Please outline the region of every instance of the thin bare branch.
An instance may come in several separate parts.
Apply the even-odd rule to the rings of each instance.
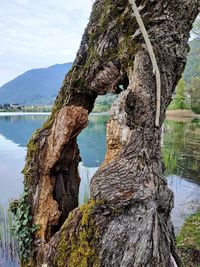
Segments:
[[[152,64],[153,68],[153,73],[155,74],[156,78],[156,113],[155,124],[157,128],[159,125],[160,114],[161,90],[161,82],[160,73],[157,62],[155,54],[147,32],[144,25],[143,21],[140,15],[139,10],[135,2],[135,0],[129,0],[129,2],[131,5],[136,19],[139,26],[144,39],[147,47]]]

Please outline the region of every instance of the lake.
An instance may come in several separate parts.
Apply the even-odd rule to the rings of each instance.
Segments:
[[[0,267],[14,267],[19,266],[17,260],[16,245],[11,231],[12,223],[12,215],[7,211],[7,207],[10,200],[19,196],[23,190],[23,178],[21,172],[25,163],[26,149],[26,145],[32,133],[46,121],[48,114],[6,114],[0,113],[0,210]],[[166,168],[166,177],[170,188],[173,190],[175,198],[174,208],[172,212],[172,219],[177,233],[186,217],[199,209],[200,203],[200,119],[188,120],[178,120],[170,119],[165,122],[163,129],[163,138],[162,143],[163,157]],[[81,182],[79,196],[79,203],[81,204],[87,201],[89,197],[89,183],[91,178],[104,158],[106,147],[106,140],[105,135],[106,125],[109,115],[91,114],[88,127],[82,132],[78,138],[78,142],[81,154],[82,162],[80,163],[79,170],[81,178]]]

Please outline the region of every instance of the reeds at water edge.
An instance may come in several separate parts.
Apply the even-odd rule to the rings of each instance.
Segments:
[[[14,216],[9,209],[10,208],[6,208],[0,204],[0,266],[6,266],[4,267],[11,266],[19,266],[18,261],[19,263],[18,254],[18,248],[16,239],[14,233],[13,229],[12,231],[14,220]]]

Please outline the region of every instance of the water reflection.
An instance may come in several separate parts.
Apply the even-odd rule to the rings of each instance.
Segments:
[[[28,141],[33,132],[37,129],[41,127],[42,124],[46,121],[47,117],[47,116],[42,115],[38,115],[14,116],[10,116],[6,115],[8,116],[0,116],[0,134],[4,136],[7,139],[13,141],[13,143],[17,144],[21,147],[26,147]]]
[[[1,190],[0,199],[0,203],[4,205],[10,198],[14,197],[20,193],[22,189],[22,182],[21,169],[23,168],[26,151],[26,145],[32,133],[43,124],[47,117],[47,115],[37,116],[39,115],[19,116],[0,116],[0,154],[1,158],[0,165],[0,179],[2,187],[7,190]],[[163,149],[163,155],[166,168],[166,175],[169,180],[174,176],[173,181],[178,178],[190,180],[196,183],[200,183],[200,120],[181,122],[166,120],[164,128]],[[105,133],[106,123],[108,119],[108,115],[91,115],[88,127],[82,132],[78,138],[78,142],[81,152],[82,164],[79,168],[82,177],[89,181],[90,177],[103,160],[105,154],[106,146]],[[84,181],[83,187],[87,187]],[[83,169],[87,166],[87,170]],[[179,187],[181,187],[180,182],[179,183]]]
[[[80,150],[82,161],[84,166],[89,167],[98,167],[102,162],[104,158],[106,150],[106,123],[109,117],[108,115],[91,115],[90,118],[88,127],[79,135],[78,139],[78,143]]]
[[[166,168],[166,176],[170,188],[174,191],[175,197],[175,207],[172,213],[172,220],[177,230],[183,224],[185,217],[197,210],[199,208],[200,194],[200,120],[180,122],[166,120],[164,127],[163,144],[163,156]],[[4,116],[0,115],[0,168],[0,202],[5,211],[9,200],[20,195],[23,187],[21,171],[25,161],[26,149],[26,145],[32,133],[46,121],[48,115],[34,116]],[[81,178],[81,182],[79,194],[79,204],[85,203],[89,197],[89,183],[91,178],[103,160],[106,148],[105,133],[106,123],[109,116],[95,115],[91,115],[88,127],[82,132],[78,138],[78,142],[81,154],[82,161],[79,167],[79,171]],[[9,216],[0,211],[0,266],[18,266],[15,256],[13,248],[15,248],[13,240],[6,238],[10,235],[9,220]],[[15,264],[11,259],[15,258]],[[9,234],[2,234],[3,231]],[[8,251],[7,255],[4,251]],[[9,251],[8,247],[12,248]]]
[[[199,210],[200,204],[200,187],[199,185],[178,176],[174,175],[169,175],[171,176],[167,176],[167,178],[168,184],[170,188],[174,193],[174,208],[172,211],[172,218],[175,229],[175,233],[178,233],[179,230],[187,216]]]
[[[195,119],[195,120],[187,122],[181,122],[166,120],[164,130],[164,142],[163,151],[164,161],[166,169],[166,175],[176,175],[181,177],[187,179],[194,181],[200,184],[200,120]]]
[[[26,150],[26,145],[32,133],[46,121],[47,116],[36,115],[34,116],[8,116],[9,114],[6,116],[0,116],[0,155],[1,159],[0,164],[0,181],[1,185],[0,190],[0,202],[2,205],[2,212],[0,212],[0,266],[9,267],[14,267],[19,266],[16,247],[16,243],[13,236],[11,234],[11,227],[10,227],[12,220],[7,218],[11,218],[7,208],[9,200],[20,195],[23,189],[23,187],[21,171],[24,165]],[[105,127],[108,116],[91,115],[90,118],[90,122],[87,128],[79,135],[78,142],[80,148],[82,161],[79,166],[79,172],[81,177],[81,181],[79,193],[79,203],[80,205],[86,202],[89,197],[89,181],[96,171],[104,156],[106,147],[105,144]]]
[[[175,227],[177,233],[185,219],[188,215],[193,213],[199,210],[200,204],[200,120],[195,119],[191,121],[183,121],[167,120],[165,121],[163,139],[163,155],[166,171],[166,176],[168,181],[169,187],[174,191],[175,200],[174,198],[175,206],[172,212],[172,216]]]
[[[105,133],[106,123],[108,119],[109,115],[95,115],[91,114],[88,127],[79,135],[78,140],[79,147],[81,152],[81,156],[84,166],[91,167],[97,167],[103,160],[105,154],[106,146],[106,140]],[[11,141],[19,146],[25,148],[31,135],[36,129],[40,128],[43,123],[47,120],[47,116],[42,115],[38,115],[30,116],[32,115],[24,116],[18,116],[0,116],[0,134],[5,137],[5,139]]]
[[[5,208],[7,205],[9,200],[18,196],[19,196],[22,191],[22,176],[21,171],[24,165],[26,151],[25,147],[21,147],[13,142],[7,139],[3,136],[0,133],[0,204],[4,206]]]

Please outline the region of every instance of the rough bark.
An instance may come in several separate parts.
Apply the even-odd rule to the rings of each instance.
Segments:
[[[156,105],[156,82],[148,52],[128,0],[97,0],[93,6],[91,17],[82,39],[81,45],[72,69],[66,77],[54,107],[52,115],[42,128],[34,134],[28,146],[27,159],[24,171],[25,183],[29,190],[29,200],[32,209],[33,223],[40,224],[40,229],[35,236],[35,248],[33,266],[73,266],[119,266],[123,267],[134,266],[181,266],[181,262],[176,250],[174,233],[170,217],[170,213],[173,206],[173,195],[163,177],[163,170],[160,143],[162,124],[165,118],[165,112],[185,65],[188,48],[188,39],[192,24],[199,11],[200,2],[196,0],[154,1],[146,0],[136,1],[156,55],[161,77],[161,96],[160,127],[156,127],[155,123]],[[120,93],[117,102],[113,104],[110,121],[107,126],[107,150],[105,161],[94,176],[91,182],[91,201],[83,207],[75,209],[78,205],[78,191],[80,178],[78,173],[79,151],[76,141],[77,136],[87,124],[88,116],[92,109],[97,95],[109,93]],[[123,85],[123,92],[119,85]]]

